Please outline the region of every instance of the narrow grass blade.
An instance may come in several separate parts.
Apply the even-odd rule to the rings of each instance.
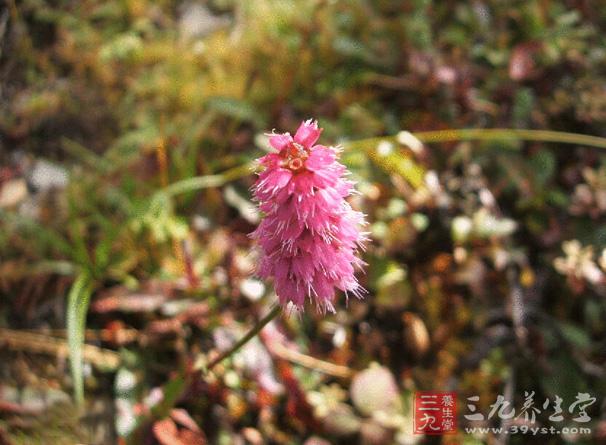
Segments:
[[[92,292],[92,281],[88,273],[82,272],[78,276],[69,292],[67,306],[67,333],[71,368],[74,390],[74,397],[78,405],[83,405],[84,399],[83,362],[82,364],[86,316]]]

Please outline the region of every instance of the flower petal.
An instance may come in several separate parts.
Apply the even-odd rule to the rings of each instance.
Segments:
[[[317,171],[329,167],[335,160],[335,155],[334,151],[327,148],[323,146],[315,146],[311,153],[309,157],[305,162],[305,167],[309,170],[313,171]]]
[[[300,144],[306,148],[310,149],[318,139],[322,131],[318,126],[317,121],[312,121],[311,119],[301,123],[294,137],[294,141]]]
[[[281,134],[277,134],[270,136],[269,141],[270,145],[279,151],[281,151],[285,149],[293,142],[293,138],[291,137],[290,133],[285,133]]]

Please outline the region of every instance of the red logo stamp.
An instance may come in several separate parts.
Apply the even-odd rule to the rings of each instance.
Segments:
[[[456,392],[416,392],[414,402],[414,434],[439,435],[452,433],[456,432]]]

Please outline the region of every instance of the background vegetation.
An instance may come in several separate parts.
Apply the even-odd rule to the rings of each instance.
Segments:
[[[388,140],[367,139],[406,131],[499,127],[554,130],[606,136],[606,6],[601,1],[575,0],[474,1],[388,0],[210,0],[206,2],[133,0],[4,0],[0,18],[0,444],[134,443],[186,444],[463,443],[596,443],[606,440],[606,300],[606,151],[595,147],[502,139],[438,143],[421,146],[405,133]],[[313,313],[278,320],[240,353],[207,375],[198,370],[208,356],[226,348],[275,302],[271,287],[250,275],[256,260],[248,235],[259,221],[247,191],[254,179],[248,163],[266,150],[265,131],[292,131],[309,116],[320,120],[324,142],[345,145],[343,157],[362,193],[351,202],[369,216],[372,242],[364,256],[370,267],[360,280],[370,292],[364,301],[340,302],[337,315],[326,317]],[[580,391],[599,399],[590,408],[592,435],[530,436],[457,435],[429,438],[412,434],[411,395],[417,390],[457,390],[461,416],[468,396],[480,395],[479,410],[486,414],[498,394],[507,394],[519,410],[526,392],[535,391],[536,405],[559,394],[567,406]],[[84,367],[67,363],[66,325],[72,329],[72,348],[84,357]],[[86,406],[80,412],[70,399],[74,390]],[[547,409],[536,422],[550,426]],[[567,418],[561,425],[579,426]]]

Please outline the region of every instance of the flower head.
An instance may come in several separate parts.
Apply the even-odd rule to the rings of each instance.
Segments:
[[[257,271],[262,278],[274,278],[276,292],[283,307],[290,303],[302,310],[307,297],[321,310],[334,312],[335,293],[337,289],[360,298],[365,291],[359,284],[354,274],[354,269],[365,264],[355,255],[367,239],[360,228],[364,223],[363,214],[353,210],[345,199],[353,192],[353,183],[344,178],[348,170],[337,161],[339,151],[335,148],[316,144],[322,130],[315,121],[309,120],[302,123],[293,138],[289,133],[271,135],[269,140],[272,147],[278,150],[260,158],[260,163],[264,168],[253,188],[254,197],[265,216],[258,227],[251,235],[261,245],[262,257]]]

